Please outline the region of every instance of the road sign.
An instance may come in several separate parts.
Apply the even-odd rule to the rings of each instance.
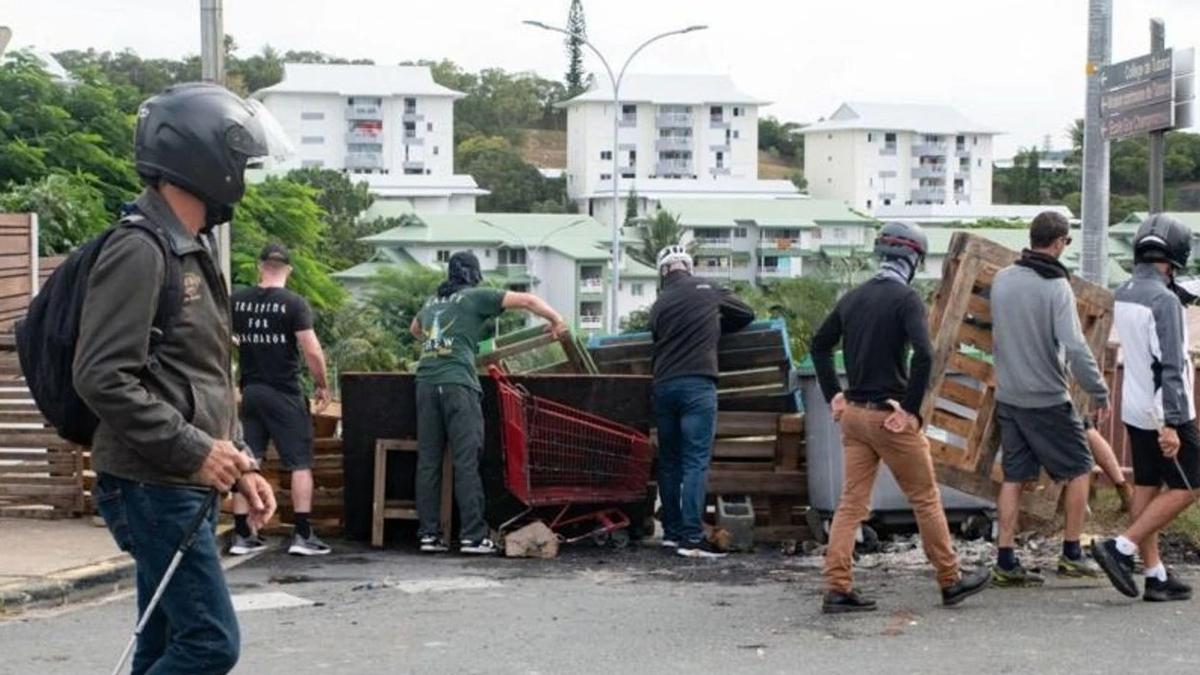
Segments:
[[[1176,50],[1165,49],[1101,68],[1099,78],[1102,88],[1100,106],[1102,121],[1101,129],[1105,138],[1111,140],[1182,127],[1191,126],[1194,116],[1194,80],[1195,59],[1193,48]]]
[[[1101,97],[1101,112],[1105,117],[1124,113],[1139,108],[1173,100],[1173,77],[1168,73],[1151,79],[1117,89],[1104,92]]]
[[[1102,67],[1100,75],[1100,81],[1102,89],[1107,92],[1132,84],[1140,83],[1171,72],[1173,63],[1173,49],[1168,49],[1161,52],[1144,55],[1133,59]]]
[[[1175,103],[1169,99],[1151,105],[1104,116],[1102,129],[1105,137],[1110,140],[1124,138],[1161,130],[1173,128],[1175,121]]]

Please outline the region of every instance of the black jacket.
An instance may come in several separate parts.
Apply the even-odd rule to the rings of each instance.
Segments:
[[[678,270],[666,277],[664,285],[650,311],[650,325],[653,338],[653,372],[655,383],[686,376],[701,376],[716,380],[718,376],[717,344],[722,333],[737,332],[754,320],[753,310],[729,291]]]

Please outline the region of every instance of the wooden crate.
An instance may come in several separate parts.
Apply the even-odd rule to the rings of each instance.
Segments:
[[[996,273],[1019,258],[1017,253],[981,237],[962,232],[953,235],[943,271],[942,281],[929,318],[934,350],[930,385],[922,407],[939,482],[984,499],[995,500],[1002,480],[998,426],[995,422],[995,378],[991,361],[992,343],[990,291]],[[1103,366],[1112,320],[1113,298],[1110,291],[1073,276],[1071,282],[1083,332],[1098,362]],[[1043,520],[1054,518],[1061,488],[1043,473],[1039,481],[1028,486],[1021,498],[1022,513]],[[1086,403],[1085,394],[1076,387],[1071,391],[1078,406]]]
[[[558,373],[593,374],[599,371],[579,337],[567,332],[556,339],[547,332],[547,326],[539,325],[502,336],[496,340],[492,351],[477,358],[477,369],[483,374],[489,365],[498,365],[506,372],[513,374],[553,374]],[[522,362],[529,360],[536,362],[537,366],[529,366]]]

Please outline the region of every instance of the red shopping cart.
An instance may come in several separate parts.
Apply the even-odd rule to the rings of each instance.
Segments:
[[[512,384],[497,366],[490,366],[489,373],[498,386],[501,427],[501,444],[504,454],[506,487],[528,509],[501,526],[501,530],[537,509],[558,507],[548,526],[566,542],[574,542],[589,537],[621,546],[628,544],[630,519],[617,505],[635,503],[644,500],[652,462],[651,449],[648,437],[634,429],[556,402],[532,395],[521,386]],[[573,507],[584,508],[585,512],[567,516]],[[578,532],[583,533],[565,537],[565,531]],[[582,528],[589,523],[595,523],[591,529]]]

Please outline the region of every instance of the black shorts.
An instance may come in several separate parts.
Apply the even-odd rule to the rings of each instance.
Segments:
[[[1179,462],[1178,468],[1174,461],[1163,456],[1157,431],[1140,429],[1127,424],[1126,428],[1130,442],[1134,477],[1134,484],[1139,486],[1158,487],[1165,485],[1171,489],[1188,489],[1180,473],[1180,466],[1192,488],[1200,487],[1200,433],[1194,421],[1175,427],[1182,444],[1176,458]]]
[[[307,401],[302,395],[283,392],[268,385],[252,384],[244,387],[241,417],[245,441],[259,460],[264,459],[269,441],[274,443],[284,469],[290,471],[310,469],[313,463],[313,427]]]
[[[1086,438],[1082,421],[1070,403],[1041,408],[1022,408],[997,402],[996,418],[1000,428],[1004,478],[1007,483],[1036,481],[1043,467],[1054,481],[1068,481],[1091,472],[1092,456]]]

